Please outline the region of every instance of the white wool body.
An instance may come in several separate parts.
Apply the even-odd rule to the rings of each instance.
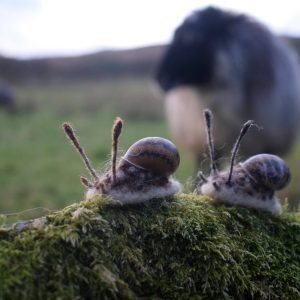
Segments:
[[[229,204],[234,205],[239,205],[256,209],[270,212],[275,215],[279,215],[281,212],[281,204],[279,199],[275,195],[270,199],[265,200],[260,198],[256,195],[257,196],[251,196],[245,193],[238,193],[230,186],[225,185],[220,186],[219,190],[216,190],[214,186],[212,181],[209,181],[201,186],[200,192],[204,195],[208,196],[218,201]]]
[[[122,187],[118,188],[110,189],[107,193],[111,198],[120,202],[123,204],[133,204],[146,202],[152,199],[157,198],[161,198],[171,196],[178,193],[182,190],[181,184],[177,180],[173,179],[169,179],[169,182],[163,186],[148,186],[142,189],[141,191],[135,190],[130,186],[123,185]],[[103,195],[101,191],[95,188],[89,188],[86,194],[86,200],[93,200],[96,196]]]

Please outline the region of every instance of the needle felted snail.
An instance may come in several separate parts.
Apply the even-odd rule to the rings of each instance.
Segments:
[[[230,166],[229,170],[219,171],[215,158],[215,153],[211,131],[211,123],[212,115],[209,110],[204,110],[205,121],[206,123],[208,144],[211,163],[211,174],[207,179],[202,172],[198,172],[201,179],[198,189],[201,194],[209,196],[219,201],[235,205],[240,205],[270,212],[274,214],[279,215],[281,211],[281,207],[280,200],[275,196],[275,191],[282,189],[289,183],[291,176],[289,168],[283,160],[277,156],[269,154],[260,154],[253,156],[241,163],[235,164],[236,156],[242,139],[248,130],[252,125],[256,125],[253,121],[249,121],[244,124],[232,151]]]
[[[88,190],[86,196],[87,199],[92,199],[100,194],[105,194],[124,204],[145,202],[153,198],[157,198],[169,196],[179,192],[182,189],[180,183],[171,177],[179,165],[180,159],[176,146],[168,140],[160,137],[149,137],[141,139],[132,145],[117,164],[117,155],[118,139],[121,133],[123,122],[120,118],[117,118],[113,126],[112,133],[112,166],[109,172],[101,176],[94,169],[79,142],[70,124],[66,123],[63,124],[64,131],[81,156],[87,169],[93,178],[93,182],[84,177],[81,177],[81,182]]]

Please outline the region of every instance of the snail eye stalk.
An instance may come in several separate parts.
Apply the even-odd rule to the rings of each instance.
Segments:
[[[78,138],[76,137],[75,132],[71,125],[68,123],[63,123],[63,128],[65,133],[77,151],[78,151],[82,158],[84,162],[87,169],[94,179],[96,182],[99,178],[94,168],[92,166],[89,159],[84,150],[81,146]]]
[[[239,149],[240,147],[241,141],[244,136],[252,125],[256,125],[254,121],[252,120],[248,120],[242,127],[242,128],[238,137],[233,147],[233,148],[230,161],[230,169],[227,181],[226,183],[229,185],[231,184],[232,175],[236,157]]]
[[[205,121],[206,125],[207,135],[207,141],[209,150],[210,162],[210,167],[211,175],[214,175],[218,173],[218,170],[216,160],[215,152],[214,143],[212,135],[212,113],[209,109],[205,109],[204,112]]]
[[[114,184],[116,180],[116,161],[118,144],[118,140],[122,130],[123,125],[123,121],[122,119],[118,117],[115,121],[112,128],[112,150],[111,154],[112,158],[112,184]]]

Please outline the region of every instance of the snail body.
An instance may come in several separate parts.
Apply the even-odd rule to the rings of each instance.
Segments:
[[[132,203],[144,202],[150,199],[165,197],[172,195],[179,192],[181,188],[179,182],[171,178],[170,175],[175,172],[179,164],[180,158],[176,146],[168,140],[160,137],[148,137],[138,141],[131,146],[117,165],[116,170],[116,180],[113,184],[110,174],[106,174],[104,178],[95,183],[95,187],[89,188],[87,195],[88,199],[95,197],[98,194],[106,194],[117,200],[127,204]]]
[[[180,162],[179,154],[175,145],[168,140],[160,137],[149,137],[141,139],[132,145],[118,163],[116,163],[116,152],[117,140],[120,134],[122,126],[122,122],[120,118],[115,124],[113,128],[113,147],[112,156],[113,165],[111,171],[106,173],[102,177],[97,174],[90,165],[88,166],[89,162],[84,152],[78,148],[79,142],[75,136],[72,129],[73,135],[66,128],[71,128],[69,124],[64,123],[65,132],[82,156],[90,173],[94,178],[93,183],[81,176],[81,181],[87,189],[86,199],[90,200],[102,194],[107,195],[125,204],[144,202],[154,198],[158,198],[170,196],[180,191],[181,187],[180,183],[171,177],[178,167]],[[119,134],[115,132],[119,130]]]
[[[233,149],[230,168],[219,172],[212,162],[213,169],[210,176],[206,178],[201,174],[202,181],[200,183],[198,189],[201,194],[209,196],[218,201],[236,205],[240,205],[270,212],[278,216],[281,211],[281,206],[279,198],[275,194],[276,191],[284,188],[290,182],[291,174],[288,166],[281,158],[275,155],[265,153],[256,155],[249,158],[243,162],[234,165],[235,157],[237,153],[241,139],[253,123],[253,121],[248,121],[243,127],[240,135]],[[210,112],[205,111],[206,115],[209,116]],[[212,159],[213,162],[213,155],[211,155]]]
[[[260,154],[254,156],[243,162],[238,164],[233,167],[232,178],[230,184],[228,181],[229,170],[225,170],[207,178],[207,182],[203,183],[200,188],[201,193],[211,197],[219,201],[231,204],[245,206],[257,209],[265,210],[277,215],[281,213],[281,206],[280,201],[275,194],[275,191],[282,189],[290,182],[290,172],[288,167],[282,159],[277,156],[269,154]]]

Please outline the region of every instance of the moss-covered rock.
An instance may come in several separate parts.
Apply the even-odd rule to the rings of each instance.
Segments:
[[[268,214],[241,208],[218,206],[201,197],[183,194],[173,199],[154,200],[145,205],[129,206],[124,207],[101,198],[94,202],[84,202],[70,206],[61,211],[36,220],[24,226],[14,226],[9,229],[3,227],[0,232],[0,299],[7,299],[191,299],[300,299],[300,224],[288,216],[275,217]]]

